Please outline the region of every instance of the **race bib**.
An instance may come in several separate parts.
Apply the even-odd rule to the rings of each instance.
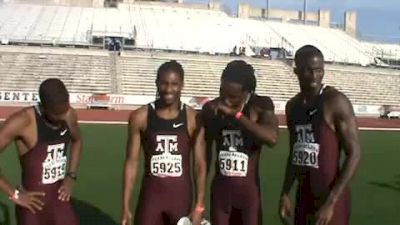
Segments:
[[[48,145],[47,151],[47,155],[45,160],[42,164],[42,183],[45,184],[51,184],[56,182],[65,178],[66,171],[67,159],[66,155],[64,153],[65,144],[63,142],[62,144],[50,145]]]
[[[152,175],[159,177],[180,177],[182,174],[182,155],[162,154],[160,155],[155,155],[151,157],[150,164],[150,168]]]
[[[220,151],[219,153],[219,157],[220,173],[225,176],[236,177],[244,177],[247,175],[248,165],[248,157],[245,153],[234,151]]]
[[[320,146],[318,143],[306,143],[296,142],[293,147],[293,151],[292,162],[293,165],[302,166],[306,166],[314,168],[319,168],[318,158]]]

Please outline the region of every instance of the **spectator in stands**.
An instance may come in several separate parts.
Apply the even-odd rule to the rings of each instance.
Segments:
[[[289,131],[290,152],[288,157],[284,182],[282,190],[280,208],[280,215],[283,222],[287,223],[290,219],[292,205],[289,197],[289,193],[294,181],[298,181],[296,204],[294,219],[294,225],[314,224],[319,225],[349,225],[350,213],[350,192],[349,183],[358,165],[361,149],[357,125],[352,105],[345,95],[332,87],[322,85],[324,73],[324,57],[320,50],[313,46],[307,45],[300,48],[295,55],[295,67],[294,71],[298,78],[300,89],[300,93],[293,97],[286,105],[286,114]],[[342,166],[340,165],[341,153],[342,148],[345,154],[345,160]]]
[[[22,185],[16,189],[3,175],[0,175],[0,190],[10,198],[16,205],[16,215],[18,225],[78,225],[79,221],[70,202],[73,186],[76,180],[82,145],[80,130],[77,121],[77,114],[70,106],[68,92],[62,81],[55,79],[49,79],[42,82],[39,89],[40,104],[25,108],[11,115],[0,129],[0,150],[3,151],[11,142],[15,142],[22,169]],[[69,144],[71,144],[70,151],[70,160],[66,159]]]
[[[184,72],[182,66],[176,61],[165,62],[158,70],[156,82],[158,93],[158,97],[156,101],[140,108],[131,113],[129,120],[127,155],[125,162],[122,225],[132,224],[132,215],[130,209],[130,202],[132,189],[136,181],[140,160],[140,153],[142,146],[145,156],[145,172],[140,196],[135,216],[135,225],[165,225],[176,224],[180,218],[190,214],[194,225],[200,225],[205,207],[206,166],[204,132],[195,110],[181,102],[180,98],[184,80]],[[196,175],[196,201],[194,209],[190,212],[192,204],[192,183],[191,176],[193,169]],[[195,159],[194,167],[191,167],[191,154]]]
[[[217,154],[216,173],[214,177],[211,192],[211,223],[218,225],[230,225],[234,224],[253,225],[262,224],[262,215],[258,169],[260,152],[263,145],[273,146],[277,143],[278,135],[278,120],[274,113],[274,106],[272,100],[268,97],[255,94],[256,80],[253,67],[242,60],[238,60],[228,63],[221,76],[220,96],[209,102],[203,107],[202,114],[206,135],[208,162],[211,162],[214,141]]]
[[[246,48],[244,47],[240,47],[239,50],[239,56],[245,56],[246,54]]]
[[[233,49],[230,55],[232,56],[236,56],[237,55],[237,51],[238,51],[236,44],[233,48]]]
[[[260,51],[260,56],[266,58],[271,59],[271,50],[269,48],[263,47]]]

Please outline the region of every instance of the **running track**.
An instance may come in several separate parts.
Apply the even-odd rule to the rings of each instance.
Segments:
[[[130,111],[126,110],[93,110],[77,109],[79,121],[82,123],[111,124],[126,124]],[[376,118],[363,118],[357,118],[360,129],[369,130],[393,130],[400,131],[400,119],[392,119],[392,120]],[[9,116],[9,115],[18,110],[22,108],[18,107],[0,107],[0,120],[3,120]],[[278,115],[280,127],[285,127],[286,123],[284,115]]]

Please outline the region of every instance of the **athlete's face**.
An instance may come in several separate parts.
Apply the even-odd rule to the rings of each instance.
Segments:
[[[322,58],[318,56],[313,56],[303,59],[300,60],[300,61],[294,70],[294,71],[298,78],[301,90],[304,91],[308,91],[318,89],[321,87],[324,74],[324,63]]]
[[[220,99],[228,105],[232,107],[233,108],[240,108],[244,103],[249,93],[248,91],[244,90],[243,85],[233,82],[226,81],[222,81],[220,89]]]
[[[70,108],[70,105],[68,101],[67,103],[63,103],[48,107],[44,106],[44,113],[46,118],[51,124],[58,125],[67,118],[66,117],[66,116]]]
[[[179,101],[180,100],[181,92],[183,88],[183,81],[181,75],[173,71],[167,71],[160,75],[160,76],[156,83],[160,98],[161,101],[168,105]]]

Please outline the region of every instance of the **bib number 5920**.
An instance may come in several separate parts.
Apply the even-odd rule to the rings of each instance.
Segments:
[[[315,143],[295,143],[293,147],[292,160],[292,164],[295,165],[300,166],[304,166],[316,168],[319,168],[318,156],[319,154],[319,144]]]

